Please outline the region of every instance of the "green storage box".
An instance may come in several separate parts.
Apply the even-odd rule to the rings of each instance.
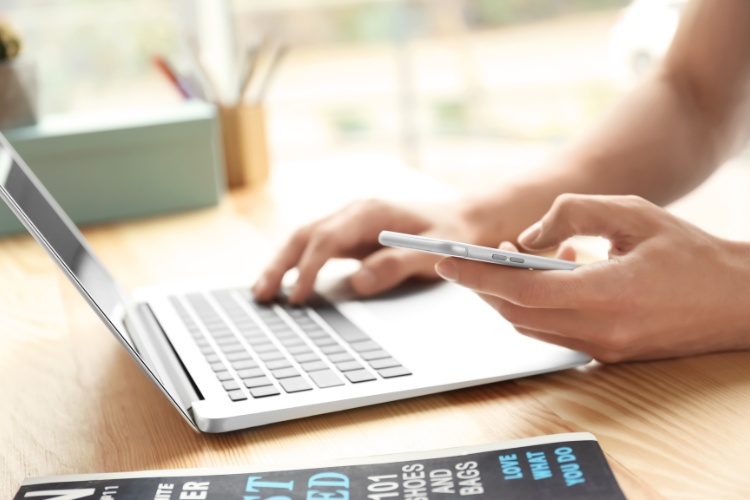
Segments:
[[[3,131],[5,136],[77,225],[133,218],[216,205],[224,190],[224,182],[216,107],[204,103],[192,102],[172,108],[158,110],[91,116],[51,117],[34,126]],[[0,235],[22,231],[22,227],[4,203],[0,203]]]

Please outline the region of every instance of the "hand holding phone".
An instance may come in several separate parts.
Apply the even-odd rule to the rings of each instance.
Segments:
[[[506,251],[495,248],[474,245],[458,242],[389,231],[382,231],[379,235],[379,241],[382,245],[409,249],[478,261],[520,268],[540,270],[572,270],[578,267],[576,263],[564,260],[541,257],[522,253]]]

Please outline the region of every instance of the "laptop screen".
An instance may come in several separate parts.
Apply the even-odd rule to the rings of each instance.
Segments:
[[[126,344],[131,355],[151,377],[190,422],[187,410],[175,397],[173,383],[160,377],[149,356],[139,353],[137,347],[126,330],[123,321],[126,314],[137,324],[129,298],[92,252],[81,233],[7,141],[0,133],[0,196],[22,223],[57,263],[112,331]]]
[[[82,235],[55,202],[50,195],[2,138],[0,142],[0,189],[9,206],[29,230],[45,248],[80,286],[91,301],[110,322],[114,327],[121,320],[126,298],[116,283],[88,247]],[[117,328],[118,332],[131,347],[135,348],[130,337],[122,328]],[[119,319],[115,316],[119,312]]]

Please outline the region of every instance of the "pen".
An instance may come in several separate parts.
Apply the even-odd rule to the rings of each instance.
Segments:
[[[264,100],[273,77],[278,68],[281,61],[289,50],[289,48],[286,44],[282,44],[276,48],[271,57],[269,64],[256,96],[251,102],[259,103]]]
[[[218,103],[220,98],[220,95],[218,87],[202,60],[201,53],[196,40],[187,40],[187,54],[197,80],[199,81],[207,100]]]
[[[247,48],[244,54],[243,63],[243,70],[240,75],[239,86],[238,101],[242,102],[243,98],[250,88],[257,65],[260,53],[265,43],[261,40],[259,43],[248,47]]]
[[[152,60],[154,64],[160,71],[173,85],[185,99],[190,99],[194,97],[188,88],[179,76],[164,58],[160,56],[153,56]]]

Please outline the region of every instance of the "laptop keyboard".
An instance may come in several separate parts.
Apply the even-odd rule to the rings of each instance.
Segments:
[[[353,384],[371,383],[379,380],[411,375],[412,373],[329,303],[313,307],[294,307],[283,303],[257,304],[247,290],[223,290],[210,293],[211,300],[201,293],[185,295],[193,316],[177,297],[172,297],[171,302],[231,400],[235,402]]]

